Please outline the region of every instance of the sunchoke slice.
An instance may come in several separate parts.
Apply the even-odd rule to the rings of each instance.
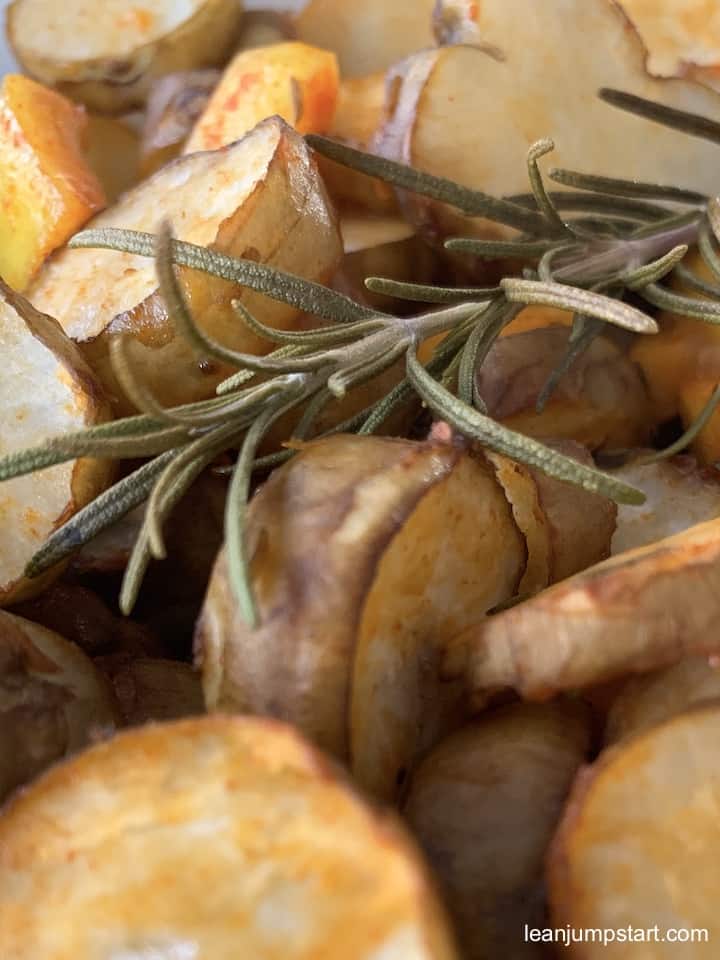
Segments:
[[[693,710],[603,753],[597,763],[578,778],[552,846],[547,874],[552,928],[594,928],[611,932],[635,930],[636,940],[616,938],[609,946],[602,938],[573,943],[570,953],[581,960],[594,960],[611,954],[619,960],[676,960],[681,957],[696,960],[715,957],[720,928],[713,878],[718,849],[717,810],[719,801],[720,768],[716,746],[720,730],[720,709],[717,704]],[[640,941],[637,932],[656,929],[658,934]]]
[[[4,456],[101,422],[109,416],[107,403],[99,386],[74,345],[51,317],[41,314],[0,280],[0,346],[3,368],[0,384],[0,455]],[[7,481],[0,485],[0,605],[4,606],[39,591],[48,579],[29,580],[23,575],[27,564],[53,530],[102,491],[109,479],[108,465],[97,460],[79,459]]]
[[[119,717],[111,686],[80,649],[56,633],[23,618],[0,611],[0,803],[16,788],[26,783],[59,759],[86,746],[93,738],[114,731]]]
[[[232,49],[242,12],[241,0],[143,0],[142,5],[131,6],[126,0],[107,0],[90,6],[83,0],[72,0],[59,4],[54,0],[14,0],[8,10],[7,20],[9,41],[17,58],[31,75],[102,112],[122,112],[143,104],[154,81],[168,73],[221,64]]]
[[[124,196],[121,201],[92,222],[92,228],[119,228],[155,232],[163,220],[170,220],[179,239],[266,263],[312,280],[324,281],[332,274],[342,250],[337,224],[312,157],[302,139],[282,121],[271,117],[238,142],[218,151],[189,155],[171,163]],[[230,368],[218,363],[203,363],[178,333],[158,293],[153,259],[110,250],[64,249],[45,266],[29,294],[35,305],[56,315],[67,334],[80,343],[112,395],[116,410],[127,413],[128,403],[118,388],[109,361],[110,342],[120,334],[132,338],[132,365],[137,377],[165,404],[178,404],[210,396]],[[231,305],[232,298],[239,298],[266,323],[287,329],[301,323],[299,311],[229,282],[184,269],[183,282],[193,313],[207,332],[230,347],[247,352],[268,352],[274,345],[250,332],[239,320]]]
[[[290,729],[264,719],[216,717],[145,726],[122,734],[55,769],[20,796],[0,815],[0,916],[4,960],[88,960],[150,956],[275,960],[341,956],[350,960],[405,958],[416,960],[453,960],[456,956],[445,919],[411,839],[394,817],[368,808],[331,764]]]
[[[414,774],[403,812],[434,869],[456,927],[463,954],[468,960],[507,957],[520,960],[545,956],[544,947],[526,941],[523,929],[543,926],[545,910],[543,880],[545,854],[577,769],[585,760],[590,741],[588,715],[579,702],[555,702],[547,705],[515,704],[495,710],[445,740],[428,755]]]
[[[213,573],[196,638],[208,708],[277,716],[298,726],[307,736],[348,764],[363,786],[387,800],[399,791],[418,753],[459,722],[458,689],[437,679],[444,641],[514,593],[525,569],[526,547],[502,490],[487,462],[453,444],[434,439],[424,443],[369,437],[339,436],[310,444],[269,478],[250,504],[246,539],[261,626],[253,631],[247,627],[234,600],[223,552]]]
[[[720,614],[720,518],[697,525],[664,540],[620,554],[558,584],[519,605],[492,618],[458,638],[445,668],[451,677],[466,670],[469,687],[478,703],[485,702],[491,689],[511,687],[527,699],[547,699],[557,692],[579,689],[635,673],[642,673],[675,663],[685,655],[720,653],[720,639],[715,625]]]

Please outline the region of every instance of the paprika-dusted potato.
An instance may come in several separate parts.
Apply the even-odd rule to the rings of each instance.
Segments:
[[[368,808],[334,767],[290,729],[265,719],[213,717],[150,725],[125,732],[51,771],[11,803],[0,816],[0,928],[3,932],[3,960],[83,960],[157,957],[277,960],[306,960],[337,956],[352,960],[452,960],[456,956],[447,923],[410,836],[392,816]]]
[[[371,792],[387,800],[398,794],[416,758],[461,717],[457,688],[438,682],[439,660],[445,640],[515,593],[525,567],[527,549],[490,464],[435,433],[427,443],[340,435],[307,445],[290,462],[274,472],[249,505],[247,547],[260,624],[254,631],[244,622],[228,579],[226,555],[222,552],[211,579],[196,638],[207,708],[273,715],[291,722],[318,744],[348,764],[358,781]]]
[[[141,171],[144,176],[149,176],[166,163],[178,156],[195,123],[203,112],[222,74],[219,70],[209,69],[168,74],[154,84],[149,96],[143,124],[141,144]]]
[[[0,379],[0,456],[5,456],[40,444],[44,441],[100,423],[108,418],[109,410],[105,397],[75,345],[66,337],[53,319],[40,313],[0,280],[0,353],[3,367]],[[25,567],[50,533],[103,490],[110,480],[110,468],[107,463],[89,459],[78,459],[0,483],[0,607],[37,593],[58,570],[49,571],[46,576],[32,580],[24,576]]]
[[[597,336],[561,378],[541,412],[536,412],[536,402],[549,377],[561,363],[567,349],[570,329],[559,324],[501,336],[494,344],[476,375],[477,388],[491,415],[512,429],[531,436],[575,440],[593,449],[601,447],[630,447],[647,440],[648,431],[653,422],[647,392],[639,368],[607,337]]]
[[[547,878],[551,911],[548,925],[554,928],[599,930],[599,936],[573,942],[569,953],[580,960],[599,960],[610,955],[621,960],[708,960],[715,957],[717,939],[720,935],[715,884],[715,865],[718,849],[717,814],[720,771],[716,746],[720,728],[720,708],[717,704],[690,711],[602,753],[598,762],[578,777],[551,848]]]
[[[541,4],[529,4],[524,0],[484,0],[476,5],[477,27],[483,46],[446,46],[413,55],[391,72],[389,81],[395,90],[389,118],[380,132],[376,146],[383,155],[498,197],[528,192],[526,153],[532,143],[551,136],[557,146],[551,161],[553,166],[601,171],[605,175],[685,186],[715,195],[720,187],[715,149],[708,143],[680,139],[675,132],[615,109],[596,96],[600,87],[613,87],[716,119],[720,118],[720,100],[714,91],[685,80],[658,80],[645,73],[643,45],[618,6],[605,0],[550,0]],[[474,232],[493,237],[506,230],[485,221],[468,221],[427,197],[407,196],[403,206],[411,218],[437,235]],[[568,37],[592,37],[592,44],[568,43]]]
[[[232,49],[242,13],[241,0],[146,0],[131,6],[125,0],[108,0],[89,6],[82,0],[72,0],[59,4],[54,0],[13,0],[7,12],[7,30],[12,49],[22,65],[32,76],[101,112],[119,113],[143,105],[153,82],[165,74],[221,64]]]
[[[118,708],[110,685],[82,651],[59,635],[26,619],[0,611],[0,804],[17,787],[26,783],[57,760],[86,746],[94,737],[112,732],[119,720]]]
[[[165,219],[170,221],[178,238],[263,262],[313,280],[323,281],[333,272],[342,251],[337,224],[311,156],[302,139],[279,118],[264,121],[240,141],[223,149],[180,158],[125,195],[120,202],[93,221],[92,226],[155,231]],[[66,248],[47,264],[30,291],[31,300],[40,308],[55,314],[68,335],[78,342],[110,393],[116,411],[127,412],[129,405],[116,384],[109,357],[111,340],[120,334],[132,339],[131,361],[136,375],[165,405],[177,404],[210,396],[230,367],[201,362],[186,341],[179,337],[158,292],[153,259],[106,250]],[[230,302],[237,297],[272,326],[291,328],[302,322],[298,311],[232,283],[184,269],[181,281],[197,321],[207,332],[230,347],[249,352],[268,352],[274,345],[250,332],[239,320]]]
[[[402,58],[434,43],[431,25],[434,0],[333,0],[305,0],[293,22],[298,40],[336,51],[343,77],[353,77],[385,69]]]
[[[441,742],[422,762],[412,778],[404,814],[432,865],[457,929],[460,946],[467,960],[511,957],[515,960],[544,957],[543,948],[526,941],[524,927],[542,927],[545,910],[543,884],[544,856],[575,774],[586,756],[590,740],[589,715],[579,701],[548,704],[514,704],[492,711]]]
[[[120,195],[135,185],[140,178],[140,145],[138,133],[127,123],[115,118],[91,114],[88,118],[85,153],[88,163],[95,172],[102,185],[109,202],[115,202]]]
[[[339,78],[337,59],[331,51],[297,42],[286,42],[240,51],[226,68],[184,147],[183,153],[217,149],[241,138],[259,122],[271,116],[279,116],[301,133],[325,133],[332,122],[337,98]]]
[[[720,645],[716,624],[720,611],[720,518],[696,525],[667,539],[617,555],[548,589],[533,598],[478,625],[456,639],[445,667],[450,678],[464,673],[476,704],[483,704],[494,689],[510,687],[528,699],[545,699],[560,691],[574,690],[669,665],[690,654],[718,654]]]
[[[83,139],[86,129],[86,119],[82,110],[55,92],[24,76],[9,74],[2,79],[0,90],[0,181],[2,192],[0,211],[0,274],[14,289],[24,289],[49,254],[60,246],[106,203],[102,186],[83,152]]]

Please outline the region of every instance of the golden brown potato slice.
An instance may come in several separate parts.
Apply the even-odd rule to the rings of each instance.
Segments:
[[[697,525],[661,541],[620,554],[558,584],[519,605],[493,617],[457,638],[446,666],[450,677],[466,671],[469,686],[478,704],[486,701],[489,691],[510,686],[527,699],[545,699],[557,692],[588,687],[632,673],[641,673],[677,662],[685,655],[719,653],[720,641],[716,625],[720,611],[720,518]]]
[[[612,553],[617,554],[627,550],[646,545],[680,532],[694,525],[720,516],[720,475],[715,470],[699,469],[693,457],[683,456],[655,463],[629,465],[613,471],[614,475],[646,494],[646,503],[635,507],[619,505],[616,530],[612,542]]]
[[[113,731],[119,716],[111,686],[81,650],[57,634],[25,619],[0,610],[0,803],[17,787],[26,783],[60,758],[81,749],[95,737]]]
[[[634,734],[643,732],[704,701],[720,698],[720,670],[715,658],[689,657],[669,667],[638,677],[633,677],[626,681],[610,706],[605,727],[605,743],[611,744]]]
[[[564,438],[577,441],[592,449],[601,447],[620,448],[635,446],[647,440],[648,429],[652,422],[648,396],[639,368],[607,337],[597,336],[560,380],[541,413],[536,412],[536,402],[549,377],[560,364],[566,352],[570,330],[567,326],[553,325],[508,335],[497,340],[476,375],[477,388],[491,415],[513,429],[530,436]]]
[[[310,444],[274,474],[251,502],[246,534],[260,623],[255,631],[244,623],[229,583],[225,555],[221,554],[212,577],[196,637],[207,707],[276,716],[294,723],[314,741],[348,764],[363,787],[390,800],[402,785],[419,751],[429,748],[458,717],[457,689],[439,684],[436,670],[444,641],[514,593],[525,569],[526,548],[501,488],[485,460],[439,438],[423,443],[372,437],[338,436]]]
[[[109,416],[108,405],[100,388],[75,346],[64,334],[53,319],[40,313],[0,280],[0,346],[3,368],[0,384],[0,455],[4,456],[101,422]],[[109,465],[96,460],[80,459],[6,481],[0,485],[0,606],[7,605],[39,591],[58,570],[51,571],[47,577],[30,580],[24,577],[25,567],[50,533],[104,489],[110,478]]]
[[[156,82],[150,91],[142,130],[141,153],[141,168],[143,176],[149,176],[165,164],[179,155],[186,140],[206,106],[221,75],[219,70],[209,69],[168,74]]]
[[[550,851],[548,885],[552,928],[598,929],[601,937],[573,943],[568,953],[580,960],[599,960],[610,955],[621,960],[708,960],[715,957],[720,929],[714,883],[717,848],[717,815],[719,774],[717,744],[720,727],[720,708],[716,705],[694,710],[606,751],[597,763],[578,778]],[[631,926],[636,939],[621,938]]]
[[[241,138],[259,122],[271,116],[279,116],[301,133],[326,133],[332,121],[337,98],[339,79],[337,59],[331,51],[302,43],[289,41],[240,51],[227,67],[184,146],[183,153],[217,149]]]
[[[433,867],[457,929],[460,946],[467,960],[510,957],[516,960],[544,957],[543,948],[525,941],[524,926],[542,927],[544,915],[543,871],[545,854],[577,769],[584,760],[590,743],[588,715],[579,702],[556,702],[548,705],[516,704],[497,709],[443,741],[420,765],[412,779],[404,813]]]
[[[111,680],[124,726],[137,726],[149,722],[173,720],[205,713],[200,675],[188,664],[175,660],[148,658],[132,658],[121,656],[101,658],[98,665]]]
[[[109,202],[115,202],[120,195],[136,184],[140,178],[139,162],[140,158],[140,146],[138,133],[127,123],[113,118],[97,115],[89,115],[88,120],[85,154],[89,164],[96,174],[102,185]]]
[[[379,0],[306,0],[293,21],[298,40],[336,51],[343,76],[352,77],[385,69],[397,61],[416,51],[433,44],[431,20],[435,0],[394,0],[390,3]]]
[[[165,218],[171,221],[178,238],[256,260],[314,280],[326,280],[336,267],[341,251],[340,233],[312,158],[302,139],[279,118],[264,121],[239,142],[219,151],[189,155],[165,167],[123,197],[121,201],[92,222],[94,228],[114,227],[154,232]],[[111,340],[121,334],[133,338],[132,367],[141,381],[165,404],[177,404],[210,396],[229,368],[222,365],[201,363],[183,338],[178,337],[158,292],[153,259],[105,250],[65,249],[46,265],[29,294],[36,306],[55,314],[68,335],[81,343],[87,356],[108,390],[117,411],[127,411],[129,405],[116,384],[109,358]],[[241,351],[266,352],[274,345],[256,336],[239,323],[230,301],[237,297],[271,325],[290,329],[302,321],[297,309],[250,292],[237,285],[191,271],[183,271],[183,285],[197,320],[213,337]]]
[[[165,74],[221,64],[232,48],[242,13],[241,0],[142,0],[142,4],[132,5],[125,0],[107,0],[90,6],[83,0],[73,0],[60,4],[53,0],[14,0],[8,9],[7,22],[8,35],[13,51],[22,65],[32,76],[101,112],[119,113],[143,105],[153,82]]]
[[[369,809],[331,765],[292,730],[264,719],[217,717],[150,725],[123,733],[50,772],[19,797],[0,815],[0,922],[5,960],[80,960],[164,957],[276,960],[303,960],[339,956],[352,960],[452,960],[456,956],[447,924],[412,841],[394,817]]]
[[[395,90],[391,114],[378,139],[378,149],[386,156],[499,197],[528,191],[526,156],[529,145],[542,138],[552,137],[556,145],[552,165],[601,172],[607,175],[681,185],[715,194],[718,188],[716,153],[709,143],[683,141],[675,132],[614,109],[596,97],[599,87],[613,87],[716,119],[720,118],[720,101],[714,92],[691,82],[651,78],[644,69],[644,47],[617,5],[606,0],[584,0],[580,3],[557,0],[532,5],[522,0],[484,0],[476,5],[477,25],[484,47],[448,46],[414,55],[398,67],[391,80]],[[409,196],[406,209],[419,223],[430,219],[435,231],[469,231],[472,224],[453,215],[447,218],[436,202]],[[474,230],[495,235],[503,229],[477,220]],[[567,37],[593,37],[592,45],[568,44]]]

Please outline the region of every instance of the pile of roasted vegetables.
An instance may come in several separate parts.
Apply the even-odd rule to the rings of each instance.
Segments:
[[[13,0],[7,10],[7,39],[24,72],[3,76],[0,88],[0,899],[0,960],[321,960],[513,960],[555,957],[679,960],[718,956],[720,924],[714,898],[720,835],[720,526],[720,7],[697,0],[305,0],[290,10],[243,10],[239,0]]]

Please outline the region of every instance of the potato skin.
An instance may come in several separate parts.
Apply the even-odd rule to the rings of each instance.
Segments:
[[[195,14],[167,35],[145,44],[139,42],[136,48],[121,58],[98,57],[75,61],[63,59],[62,51],[42,54],[27,47],[19,27],[23,0],[14,0],[7,12],[7,32],[13,51],[29,74],[101,113],[120,113],[143,106],[154,82],[167,73],[213,66],[222,62],[231,49],[239,26],[242,12],[241,0],[207,0]]]

